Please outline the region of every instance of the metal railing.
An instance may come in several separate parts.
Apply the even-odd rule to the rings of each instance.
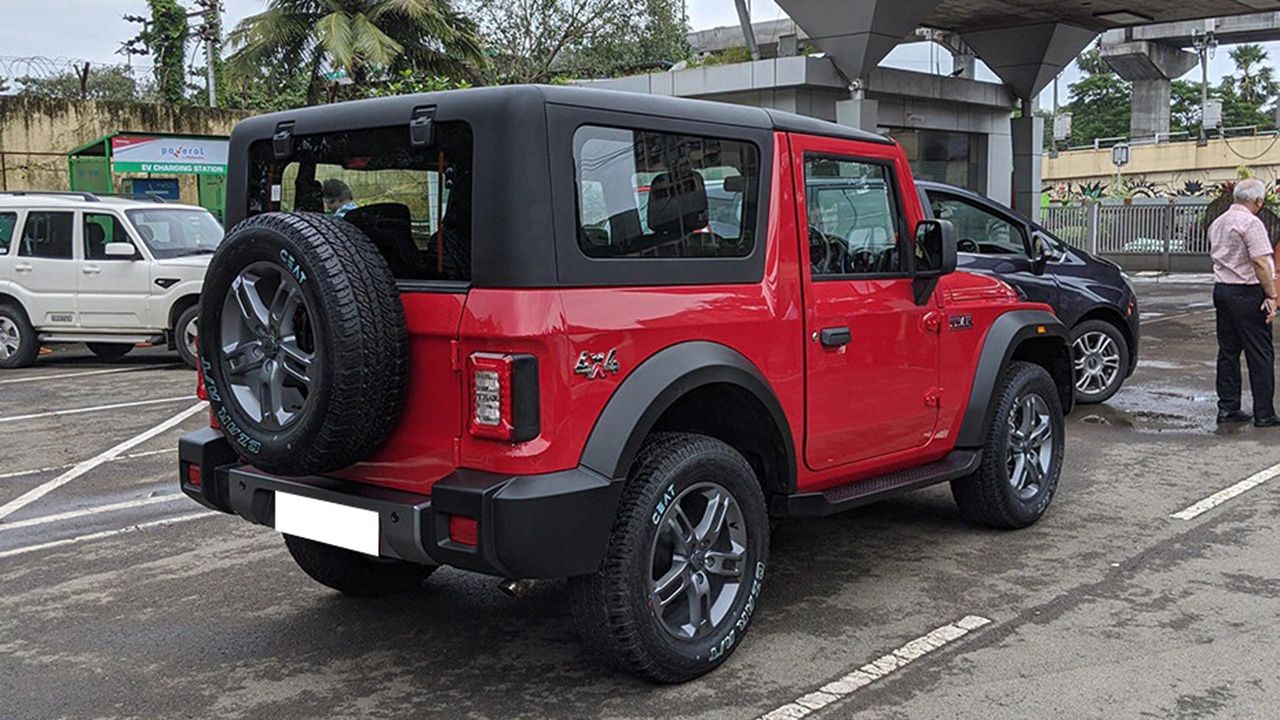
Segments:
[[[1106,200],[1049,206],[1042,211],[1042,224],[1064,242],[1093,254],[1109,257],[1130,268],[1163,270],[1199,268],[1208,264],[1209,247],[1206,218],[1209,201],[1201,198]]]

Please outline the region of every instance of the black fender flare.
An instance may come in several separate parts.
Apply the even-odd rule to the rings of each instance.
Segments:
[[[722,344],[706,341],[690,341],[665,348],[646,359],[622,381],[600,414],[582,452],[580,464],[608,478],[619,479],[627,475],[643,441],[663,413],[688,392],[705,385],[723,383],[731,384],[746,390],[760,402],[772,417],[785,445],[787,477],[782,479],[786,487],[794,490],[796,479],[796,451],[788,420],[770,385],[758,368],[739,352]]]
[[[993,323],[985,338],[974,375],[974,379],[966,411],[957,439],[957,448],[981,448],[989,426],[989,408],[993,398],[997,382],[1009,365],[1016,350],[1024,342],[1047,337],[1058,340],[1070,369],[1070,343],[1068,329],[1051,313],[1041,310],[1014,310],[999,316]],[[1064,412],[1070,412],[1073,387],[1068,386],[1064,402]]]

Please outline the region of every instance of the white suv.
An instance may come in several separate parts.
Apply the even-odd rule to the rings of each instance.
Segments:
[[[0,368],[22,367],[33,363],[42,344],[84,342],[98,357],[120,358],[140,342],[165,343],[194,368],[198,298],[209,257],[223,238],[223,227],[203,208],[74,193],[0,192]]]

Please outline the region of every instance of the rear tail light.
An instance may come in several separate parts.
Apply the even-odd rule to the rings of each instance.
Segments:
[[[203,371],[203,367],[201,363],[197,362],[197,387],[196,392],[198,399],[205,401],[209,401],[209,396]],[[211,428],[216,429],[220,429],[220,425],[214,413],[212,407],[210,407],[209,414],[209,423]]]
[[[202,474],[200,466],[195,463],[187,464],[186,479],[188,484],[193,487],[199,488],[202,484]]]
[[[540,432],[539,408],[538,367],[536,357],[526,354],[475,353],[470,356],[468,365],[471,405],[469,428],[473,436],[518,443],[534,439]]]

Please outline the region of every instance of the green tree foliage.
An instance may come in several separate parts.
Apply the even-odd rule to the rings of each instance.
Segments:
[[[688,59],[690,52],[686,39],[688,26],[679,0],[474,0],[473,7],[493,59],[487,80],[498,83],[547,82],[562,77],[607,77]]]
[[[240,22],[228,35],[228,45],[233,51],[227,60],[226,72],[230,86],[247,83],[264,87],[287,86],[301,76],[306,86],[304,100],[308,105],[321,101],[324,91],[323,72],[341,70],[360,88],[402,71],[470,77],[483,59],[474,23],[455,9],[449,0],[267,0],[267,9]]]
[[[1263,46],[1255,44],[1243,44],[1233,48],[1228,54],[1235,64],[1235,74],[1223,77],[1215,94],[1223,102],[1223,121],[1225,126],[1274,126],[1274,115],[1268,110],[1273,106],[1280,88],[1274,76],[1274,70]]]
[[[1197,82],[1191,82],[1180,80],[1174,80],[1171,85],[1171,117],[1170,130],[1175,133],[1179,132],[1198,133],[1201,111],[1201,84]]]
[[[1083,73],[1083,78],[1069,86],[1069,101],[1064,109],[1073,114],[1071,145],[1083,145],[1091,143],[1097,138],[1126,136],[1129,131],[1131,111],[1130,104],[1132,89],[1130,84],[1119,77],[1104,61],[1095,47],[1081,55],[1076,61]]]
[[[86,78],[84,99],[129,102],[143,100],[144,88],[139,87],[128,68],[123,66],[91,67]],[[20,77],[13,80],[19,87],[16,94],[21,96],[76,100],[81,99],[81,77],[75,70],[69,70],[50,77]]]
[[[160,101],[172,104],[184,101],[186,88],[184,68],[185,53],[188,34],[187,10],[175,0],[148,0],[151,13],[151,22],[139,37],[154,60],[154,69],[157,93]]]

